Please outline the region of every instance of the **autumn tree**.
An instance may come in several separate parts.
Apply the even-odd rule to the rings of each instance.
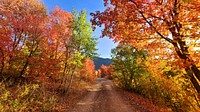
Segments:
[[[101,77],[105,77],[107,73],[107,65],[106,67],[103,63],[100,68],[101,73]]]
[[[102,64],[99,70],[100,72],[101,77],[105,77],[110,79],[111,77],[111,75],[110,66],[105,66],[107,65]]]
[[[200,72],[196,64],[199,62],[190,54],[195,54],[192,52],[196,52],[194,49],[195,45],[197,45],[196,40],[199,40],[199,35],[200,28],[199,24],[200,18],[199,19],[200,4],[200,0],[164,0],[166,1],[160,0],[113,0],[107,1],[109,0],[104,0],[104,5],[108,8],[104,12],[96,11],[96,13],[92,13],[93,19],[92,21],[93,25],[98,26],[104,25],[104,29],[102,32],[102,36],[108,36],[118,42],[125,43],[127,42],[138,47],[142,47],[149,44],[154,41],[159,41],[161,46],[163,42],[167,42],[171,45],[178,56],[178,58],[182,60],[183,66],[190,80],[194,86],[197,92],[200,93],[200,88],[199,84],[200,78]],[[186,44],[188,40],[190,44]]]
[[[70,76],[71,72],[71,66],[73,53],[73,49],[68,47],[69,46],[71,42],[70,37],[71,39],[71,28],[69,27],[71,23],[73,17],[72,14],[64,10],[57,6],[55,6],[50,12],[48,17],[48,21],[46,25],[45,23],[45,29],[44,34],[45,32],[45,37],[44,42],[42,46],[42,56],[40,56],[44,59],[39,61],[43,63],[44,63],[42,67],[45,74],[47,76],[54,80],[55,82],[59,82],[57,81],[59,78],[60,89],[61,87],[62,92],[67,90],[70,80],[68,77]]]
[[[101,77],[101,70],[99,68],[97,71],[97,76],[98,78]]]
[[[87,81],[91,81],[91,82],[95,80],[96,76],[95,75],[95,67],[94,63],[91,59],[87,58],[86,58],[83,63],[84,67],[80,70],[80,75],[82,80],[83,79]]]
[[[71,25],[72,16],[69,12],[65,11],[58,7],[55,7],[48,15],[44,4],[41,3],[41,1],[33,0],[13,0],[15,1],[9,0],[4,0],[0,2],[2,6],[1,15],[1,21],[2,25],[0,29],[2,33],[0,34],[1,36],[0,48],[1,50],[0,66],[0,70],[4,80],[10,79],[10,77],[18,77],[22,78],[26,77],[30,77],[34,78],[39,76],[44,75],[48,77],[52,77],[53,75],[57,75],[65,72],[66,65],[67,66],[70,68],[65,62],[73,63],[72,62],[73,49],[68,49],[68,45],[70,44],[71,40],[70,41],[71,32],[70,23]]]
[[[0,0],[1,8],[1,13],[0,18],[1,18],[0,22],[1,24],[0,32],[1,32],[0,36],[1,62],[0,66],[1,70],[1,73],[4,78],[4,79],[12,76],[13,77],[18,77],[22,78],[27,72],[27,70],[33,62],[33,60],[39,56],[40,51],[39,46],[43,43],[41,42],[44,36],[43,33],[44,25],[46,21],[47,16],[46,13],[47,11],[45,7],[40,1],[32,0],[27,0],[29,1],[23,0],[2,0],[1,2]]]

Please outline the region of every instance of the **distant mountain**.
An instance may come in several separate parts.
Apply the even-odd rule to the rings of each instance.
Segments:
[[[107,66],[111,64],[112,60],[108,58],[104,58],[98,57],[98,58],[94,60],[95,68],[95,70],[98,70],[101,66],[103,64]]]

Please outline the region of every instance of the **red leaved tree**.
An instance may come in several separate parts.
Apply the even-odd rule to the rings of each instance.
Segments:
[[[47,11],[45,7],[41,2],[34,0],[30,0],[26,1],[22,0],[1,0],[0,2],[2,11],[1,9],[0,21],[1,25],[0,32],[1,32],[0,37],[0,49],[1,59],[0,70],[3,77],[10,77],[12,74],[12,77],[18,77],[22,78],[27,72],[28,69],[30,69],[29,66],[34,62],[32,61],[39,57],[40,51],[39,47],[42,43],[42,42],[44,35],[43,31],[47,16],[46,13]]]

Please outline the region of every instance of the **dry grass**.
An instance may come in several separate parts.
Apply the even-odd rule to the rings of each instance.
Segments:
[[[16,112],[28,111],[47,112],[63,112],[74,106],[79,100],[83,96],[87,93],[87,89],[91,86],[91,83],[79,80],[75,80],[70,91],[66,94],[62,94],[59,92],[58,83],[60,82],[53,82],[49,80],[43,80],[42,82],[38,82],[27,84],[20,85],[16,85],[12,87],[6,88],[4,84],[2,83],[1,82],[0,89],[0,111],[3,112],[11,111]]]

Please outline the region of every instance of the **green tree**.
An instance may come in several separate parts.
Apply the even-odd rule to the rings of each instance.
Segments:
[[[90,22],[87,22],[86,13],[86,11],[84,10],[79,13],[78,14],[74,8],[72,14],[73,14],[73,18],[70,26],[72,33],[71,38],[70,36],[68,44],[66,44],[66,62],[65,62],[63,75],[64,79],[62,83],[63,87],[64,85],[64,89],[63,93],[64,93],[68,92],[72,84],[73,80],[73,78],[76,72],[78,73],[84,66],[83,65],[85,59],[88,58],[95,58],[97,55],[96,51],[98,50],[95,48],[97,44],[97,39],[92,37],[92,33],[93,31]]]
[[[113,69],[116,74],[113,76],[119,81],[121,86],[124,88],[129,90],[132,89],[137,86],[137,81],[141,75],[145,72],[145,69],[143,67],[143,63],[146,57],[147,53],[146,51],[142,50],[138,50],[137,48],[133,47],[132,46],[128,44],[124,44],[124,45],[119,44],[115,49],[112,49],[112,61],[114,66]]]
[[[93,30],[90,22],[87,22],[86,13],[87,15],[86,10],[83,10],[79,13],[78,14],[74,8],[73,10],[73,18],[74,16],[72,23],[72,37],[73,35],[72,41],[72,45],[75,49],[77,52],[82,53],[80,54],[84,56],[84,58],[95,58],[97,55],[96,51],[98,50],[95,48],[97,44],[97,38],[92,37]]]

